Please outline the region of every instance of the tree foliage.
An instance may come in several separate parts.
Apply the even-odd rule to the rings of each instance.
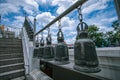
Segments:
[[[104,40],[103,39],[103,33],[101,32],[99,32],[99,28],[95,25],[90,25],[88,29],[88,34],[89,38],[93,40],[95,43],[97,47],[102,47],[103,45]]]
[[[118,21],[114,21],[112,24],[112,26],[114,29],[114,31],[109,31],[105,33],[99,31],[99,30],[98,26],[94,25],[90,25],[88,29],[88,35],[90,39],[92,39],[95,43],[97,47],[105,47],[116,46],[120,46],[120,23],[119,25]]]
[[[117,45],[120,45],[120,24],[118,20],[114,21],[112,24],[113,29],[114,28],[115,33],[113,34],[113,38],[114,38]]]

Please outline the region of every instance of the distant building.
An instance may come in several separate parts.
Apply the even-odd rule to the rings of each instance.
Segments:
[[[4,34],[5,38],[15,38],[15,32],[9,31],[4,31]]]
[[[7,30],[6,32],[5,27],[4,25],[0,25],[0,38],[15,38],[15,32]]]
[[[0,25],[0,38],[3,37],[4,27],[4,25]]]

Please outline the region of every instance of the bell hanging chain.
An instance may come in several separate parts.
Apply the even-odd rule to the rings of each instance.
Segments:
[[[81,26],[81,30],[83,30],[83,19],[81,7],[82,6],[78,7],[78,18],[80,22]]]
[[[37,40],[36,40],[37,42],[39,38],[38,37],[37,35]]]
[[[58,28],[61,29],[61,19],[59,19],[58,22]]]
[[[83,19],[81,7],[82,6],[78,7],[78,18],[80,22],[81,24],[83,20]]]
[[[41,39],[40,43],[43,44],[44,44],[43,33],[42,31],[41,35]]]
[[[62,33],[61,27],[62,29],[61,25],[61,21],[59,18],[58,25],[59,32],[58,30],[57,36],[58,42],[63,42],[64,40],[63,31]]]
[[[43,39],[43,32],[41,32],[41,36]]]
[[[48,36],[46,38],[47,44],[51,44],[51,39],[50,28],[48,28]]]
[[[50,28],[48,26],[48,36],[50,33]]]

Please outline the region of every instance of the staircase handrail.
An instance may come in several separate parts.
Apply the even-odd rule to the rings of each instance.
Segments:
[[[27,17],[26,18],[29,23],[30,23],[30,26],[33,30],[34,28],[34,26],[30,19]]]
[[[29,39],[26,31],[24,27],[22,29],[22,43],[23,47],[24,61],[25,67],[26,71],[25,69],[26,72],[24,73],[29,74],[30,70],[30,68],[29,59],[30,55],[29,52],[30,54],[29,49],[29,42],[28,44],[29,40]]]

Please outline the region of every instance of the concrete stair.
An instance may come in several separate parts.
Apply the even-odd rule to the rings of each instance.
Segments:
[[[24,63],[23,54],[22,47],[22,43],[21,39],[4,38],[0,38],[0,80],[25,80],[25,74]]]
[[[23,76],[24,76],[25,72],[25,70],[23,69],[18,69],[20,70],[15,70],[7,72],[1,73],[0,76],[0,80],[9,80]]]
[[[18,54],[13,53],[11,54],[1,54],[0,56],[0,60],[6,59],[17,58],[23,58],[23,57],[22,53],[16,53]]]

